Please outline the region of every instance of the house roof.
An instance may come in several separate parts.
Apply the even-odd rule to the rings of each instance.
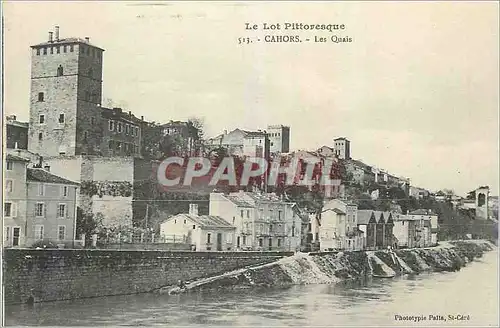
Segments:
[[[68,38],[64,38],[57,40],[52,41],[54,42],[45,42],[30,46],[34,48],[42,46],[54,46],[68,44],[80,43],[94,47],[103,51],[105,50],[92,44],[88,42],[84,39],[76,37],[72,37]]]
[[[115,108],[111,109],[112,108],[101,107],[101,112],[103,116],[103,117],[110,118],[115,118],[117,117],[123,120],[132,122],[133,123],[138,124],[144,122],[144,121],[138,118],[134,115],[130,113],[130,115],[128,112],[124,112],[123,109],[119,108]]]
[[[27,122],[22,122],[14,120],[8,120],[6,121],[6,125],[8,125],[15,126],[27,129],[29,128],[29,123]]]
[[[240,207],[249,207],[253,208],[255,206],[244,199],[235,195],[226,195],[224,196],[234,204]]]
[[[429,213],[429,211],[425,209],[420,209],[413,211],[408,214],[415,215],[430,215],[433,213]]]
[[[209,228],[231,228],[235,229],[235,227],[228,222],[222,218],[218,216],[204,215],[193,215],[182,213],[169,218],[162,222],[165,222],[171,220],[180,218],[181,219],[187,219],[199,226]]]
[[[8,161],[26,162],[30,162],[29,161],[28,159],[13,155],[9,154],[7,154],[6,159]]]
[[[59,176],[53,174],[43,169],[39,168],[28,168],[27,171],[27,180],[30,181],[42,182],[51,183],[62,184],[79,185],[79,183],[72,181],[66,179]]]
[[[369,221],[373,212],[372,210],[358,210],[357,217],[358,224],[364,225],[368,224]]]

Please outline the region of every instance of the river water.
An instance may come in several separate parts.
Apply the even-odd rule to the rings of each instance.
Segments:
[[[243,290],[220,293],[198,293],[172,296],[153,294],[144,294],[36,304],[31,307],[24,305],[9,306],[5,309],[6,325],[59,325],[68,326],[141,325],[182,326],[195,325],[208,326],[386,326],[390,325],[405,326],[427,326],[431,325],[452,326],[462,325],[471,326],[498,326],[498,248],[455,273],[432,273],[388,279],[374,279],[361,283],[346,285],[305,285],[282,289],[265,289]],[[425,316],[426,320],[416,321],[397,321],[394,316]],[[446,321],[431,320],[430,315],[446,317]],[[450,320],[449,315],[456,317],[463,314],[463,320]]]

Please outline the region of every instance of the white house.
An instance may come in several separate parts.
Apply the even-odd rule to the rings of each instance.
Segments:
[[[221,217],[236,228],[236,248],[243,250],[288,251],[295,251],[300,249],[301,241],[301,231],[302,219],[293,208],[295,203],[285,201],[274,194],[268,194],[256,192],[239,192],[227,194],[213,192],[210,196],[209,214],[212,216],[217,216]]]
[[[197,251],[235,251],[234,241],[236,228],[221,217],[209,215],[198,215],[198,204],[190,204],[189,214],[179,214],[167,219],[160,224],[160,232],[162,239],[166,242],[184,242],[190,244]]]
[[[332,249],[355,250],[363,250],[364,242],[363,232],[358,229],[357,214],[357,205],[347,203],[337,199],[334,199],[327,202],[324,206],[321,215],[321,223],[319,235],[320,239],[320,248],[323,250]]]

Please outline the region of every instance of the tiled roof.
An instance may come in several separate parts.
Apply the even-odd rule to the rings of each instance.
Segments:
[[[79,185],[79,183],[74,182],[53,174],[43,169],[39,168],[28,168],[27,171],[27,180],[30,181],[44,182],[49,183],[66,184],[75,185]]]
[[[424,209],[420,209],[413,211],[408,214],[415,215],[432,215],[432,213],[428,213],[428,210]]]
[[[132,114],[130,116],[128,112],[124,112],[123,109],[117,110],[119,109],[114,109],[103,107],[101,107],[102,113],[104,117],[111,117],[109,116],[115,117],[119,117],[120,119],[127,120],[134,123],[142,123],[143,121]]]
[[[12,120],[8,120],[7,122],[6,120],[6,125],[16,126],[19,127],[28,129],[29,127],[29,123],[27,122],[23,122]]]
[[[199,226],[203,227],[218,228],[236,228],[232,225],[226,221],[222,218],[218,216],[204,215],[192,215],[182,213],[184,214],[179,214],[166,220],[171,220],[175,218],[187,219]]]
[[[232,195],[226,195],[225,197],[229,200],[234,204],[240,207],[253,207],[255,206],[251,204],[245,200],[240,197]]]
[[[357,217],[358,224],[366,225],[369,221],[373,212],[372,210],[358,210]]]
[[[30,46],[32,47],[47,46],[55,46],[65,44],[78,43],[82,43],[99,49],[104,51],[105,50],[92,44],[88,42],[84,39],[75,37],[71,37],[69,38],[65,38],[57,40],[52,41],[54,42],[49,42],[49,41]]]
[[[6,160],[10,161],[25,162],[29,162],[29,160],[28,159],[13,155],[9,154],[7,154],[6,159]]]

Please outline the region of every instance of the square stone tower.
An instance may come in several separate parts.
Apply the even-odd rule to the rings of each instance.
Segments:
[[[31,46],[32,57],[31,64],[30,117],[29,123],[28,150],[46,157],[65,155],[69,156],[80,155],[100,155],[102,136],[101,111],[102,87],[103,49],[91,44],[89,38],[60,38],[58,25],[53,32],[49,32],[49,36],[46,42]]]
[[[334,139],[334,150],[339,159],[350,159],[350,141],[343,137],[338,138]]]

